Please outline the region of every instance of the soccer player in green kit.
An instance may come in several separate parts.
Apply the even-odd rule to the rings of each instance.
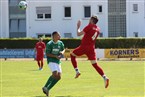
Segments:
[[[60,36],[59,32],[56,31],[52,33],[52,40],[47,43],[46,46],[46,53],[48,65],[51,71],[52,71],[52,75],[48,78],[48,80],[45,85],[42,89],[44,94],[46,94],[46,96],[49,96],[49,92],[52,87],[61,79],[61,71],[62,73],[61,66],[61,62],[60,60],[65,51],[63,42],[61,41],[60,40]]]

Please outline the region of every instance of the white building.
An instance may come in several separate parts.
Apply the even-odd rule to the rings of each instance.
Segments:
[[[60,32],[62,37],[76,37],[76,24],[78,19],[82,19],[82,28],[86,25],[88,24],[89,18],[92,14],[96,14],[99,18],[98,26],[100,26],[101,30],[101,37],[121,37],[119,36],[126,37],[144,37],[145,35],[145,0],[26,0],[28,4],[26,11],[24,10],[20,10],[17,6],[20,0],[0,0],[0,38],[17,37],[36,37],[44,35],[49,36],[51,36],[52,31],[58,31]]]

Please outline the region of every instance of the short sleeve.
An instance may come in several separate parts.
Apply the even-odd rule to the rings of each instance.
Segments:
[[[91,29],[91,28],[90,24],[89,24],[82,30],[86,33]]]
[[[46,49],[46,54],[50,54],[52,50],[51,45],[48,43],[47,42]]]

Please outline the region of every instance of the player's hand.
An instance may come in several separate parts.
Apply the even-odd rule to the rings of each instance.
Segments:
[[[77,28],[80,28],[81,24],[81,20],[78,20],[77,24]]]
[[[56,56],[56,59],[60,60],[61,58],[61,56]]]
[[[59,52],[59,55],[63,55],[63,52]]]

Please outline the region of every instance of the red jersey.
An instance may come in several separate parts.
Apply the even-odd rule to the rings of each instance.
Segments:
[[[37,55],[44,55],[44,50],[46,47],[44,42],[37,42],[35,46],[37,53]]]
[[[95,46],[96,39],[100,33],[100,29],[97,25],[93,24],[89,24],[82,30],[84,31],[84,35],[81,42],[81,45],[85,46],[87,45],[91,46],[89,45],[94,46]]]

